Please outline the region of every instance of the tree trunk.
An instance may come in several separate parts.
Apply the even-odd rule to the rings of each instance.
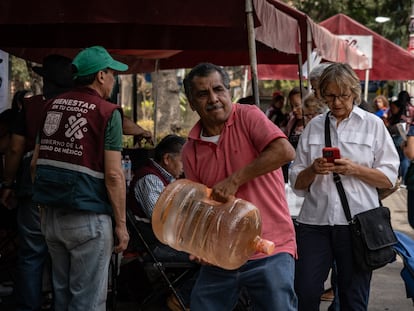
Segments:
[[[175,133],[179,133],[182,127],[182,121],[179,98],[179,92],[180,88],[177,82],[176,70],[164,70],[156,73],[152,73],[153,91],[156,110],[156,130],[157,140],[160,139],[168,134]]]

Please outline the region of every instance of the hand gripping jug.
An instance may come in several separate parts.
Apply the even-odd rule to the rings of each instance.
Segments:
[[[261,219],[258,209],[251,203],[241,199],[237,199],[224,203],[210,199],[211,190],[204,185],[185,179],[179,179],[167,186],[161,194],[155,206],[152,217],[153,230],[158,240],[177,250],[186,252],[201,258],[211,264],[230,270],[239,268],[256,252],[271,254],[274,249],[274,243],[260,238],[261,230]]]

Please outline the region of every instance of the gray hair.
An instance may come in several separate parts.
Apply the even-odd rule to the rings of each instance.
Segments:
[[[308,78],[309,81],[318,80],[321,76],[324,70],[333,64],[329,62],[325,62],[327,63],[322,63],[313,68],[310,72]]]
[[[361,87],[359,78],[350,66],[350,65],[343,63],[334,63],[325,69],[322,74],[319,80],[319,86],[322,97],[324,97],[328,84],[332,82],[336,83],[343,93],[345,89],[349,88],[351,92],[354,96],[354,102],[359,104],[361,100]]]
[[[303,102],[303,108],[315,110],[314,111],[317,113],[321,114],[325,112],[327,108],[326,107],[318,98],[316,98],[314,94],[310,93],[305,98]]]
[[[187,75],[183,81],[185,93],[189,101],[192,99],[193,79],[197,76],[202,77],[206,77],[214,72],[218,72],[222,79],[223,84],[225,88],[230,89],[230,79],[226,71],[221,67],[214,64],[208,63],[200,63],[193,68]]]

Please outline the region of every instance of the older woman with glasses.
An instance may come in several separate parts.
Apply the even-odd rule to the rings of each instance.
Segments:
[[[399,158],[388,131],[380,118],[359,108],[361,89],[359,79],[349,65],[337,63],[325,69],[319,81],[320,94],[330,110],[312,119],[306,127],[300,138],[295,159],[290,170],[290,181],[295,193],[305,198],[301,211],[297,219],[297,228],[298,260],[296,266],[295,286],[299,301],[299,310],[314,311],[319,310],[320,298],[324,288],[324,283],[334,260],[337,266],[340,310],[367,310],[372,272],[360,271],[353,266],[352,249],[349,227],[333,177],[334,172],[340,175],[352,215],[374,208],[380,204],[376,188],[391,188],[396,181],[398,174]],[[322,158],[322,150],[325,146],[325,120],[330,132],[332,146],[339,148],[341,157],[332,163],[328,163],[326,158]]]

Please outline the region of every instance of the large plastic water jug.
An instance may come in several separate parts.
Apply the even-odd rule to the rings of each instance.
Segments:
[[[215,201],[210,198],[211,189],[202,184],[196,183],[186,179],[179,179],[168,185],[161,194],[155,206],[152,217],[153,230],[157,238],[163,243],[177,250],[186,252],[201,258],[211,264],[230,270],[239,268],[256,252],[271,254],[275,248],[273,242],[261,239],[261,220],[259,210],[250,202],[236,198],[225,203]]]

